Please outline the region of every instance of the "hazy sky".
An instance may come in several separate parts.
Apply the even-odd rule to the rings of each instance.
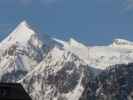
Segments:
[[[72,37],[80,41],[89,45],[96,44],[102,45],[103,44],[109,44],[112,40],[113,39],[118,38],[122,38],[126,39],[131,40],[133,41],[133,0],[0,0],[0,35],[2,38],[7,34],[14,28],[15,28],[18,23],[25,19],[39,31],[43,33],[47,33],[51,35],[52,36],[67,40],[71,37]]]

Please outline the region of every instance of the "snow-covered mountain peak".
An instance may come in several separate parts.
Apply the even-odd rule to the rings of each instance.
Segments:
[[[28,22],[25,20],[22,21],[22,23],[21,21],[19,25],[24,26],[25,26],[29,27]]]
[[[123,39],[114,39],[113,43],[111,44],[114,45],[133,45],[133,42]]]
[[[81,43],[80,43],[74,39],[72,38],[70,38],[70,40],[68,42],[70,46],[75,47],[80,47],[81,45]]]
[[[2,41],[2,43],[13,42],[23,43],[23,44],[27,42],[29,41],[27,40],[30,40],[32,36],[36,35],[36,32],[32,30],[26,21],[22,21],[9,35],[7,38]]]
[[[23,72],[26,73],[21,76],[23,76],[34,68],[39,63],[43,60],[44,55],[47,54],[49,47],[45,48],[45,52],[44,49],[44,44],[41,40],[39,34],[38,34],[33,30],[30,27],[26,21],[22,21],[15,29],[15,30],[10,33],[0,44],[0,66],[1,68],[0,73],[2,73],[4,75],[10,72],[10,74],[14,74],[16,72],[21,71],[23,74]],[[18,80],[21,75],[20,73],[19,75],[15,76],[17,78],[13,79],[14,80]],[[9,79],[13,80],[11,78],[8,78]],[[7,79],[8,76],[5,78]]]
[[[87,47],[85,45],[79,42],[73,38],[70,38],[68,42],[68,45],[71,47],[75,47],[82,48]]]

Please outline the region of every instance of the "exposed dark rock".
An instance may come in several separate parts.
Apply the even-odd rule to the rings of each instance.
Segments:
[[[3,74],[1,78],[1,82],[15,82],[19,80],[28,73],[26,71],[22,71],[20,70],[18,71],[17,71],[9,73]]]
[[[99,75],[94,79],[96,80],[91,80],[86,86],[86,88],[80,100],[133,100],[132,96],[133,90],[133,64],[131,63],[132,64],[124,65],[125,64],[115,65],[110,67],[105,70]]]
[[[59,92],[62,93],[68,93],[68,92],[73,90],[78,83],[79,77],[80,79],[80,74],[79,69],[77,69],[75,64],[73,62],[69,62],[65,64],[63,68],[56,73],[56,75],[49,75],[47,79],[49,85],[50,84],[56,86]]]

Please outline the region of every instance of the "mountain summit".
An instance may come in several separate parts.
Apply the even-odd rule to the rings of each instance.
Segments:
[[[29,26],[28,23],[26,21],[22,21],[9,35],[3,42],[3,43],[6,42],[11,41],[9,42],[13,41],[21,43],[23,43],[23,44],[27,42],[31,37],[32,36],[37,34],[30,28],[30,24]]]
[[[30,28],[30,27],[26,21],[22,21],[1,43],[0,46],[0,68],[1,66],[0,75],[0,79],[3,81],[15,81],[20,79],[21,78],[34,68],[43,58],[45,53],[44,52],[43,45],[44,45],[43,43],[36,32]]]

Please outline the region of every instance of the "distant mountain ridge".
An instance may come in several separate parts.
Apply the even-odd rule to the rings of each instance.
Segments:
[[[88,82],[93,80],[96,76],[101,75],[99,74],[110,67],[108,66],[113,66],[117,64],[127,64],[133,62],[133,42],[122,39],[115,39],[110,45],[104,46],[87,46],[83,44],[72,38],[68,41],[64,41],[44,34],[35,32],[29,24],[25,21],[23,21],[0,43],[0,78],[1,82],[18,82],[22,84],[25,88],[28,93],[29,93],[33,100],[79,100],[82,96],[84,92],[86,87],[88,86]]]

